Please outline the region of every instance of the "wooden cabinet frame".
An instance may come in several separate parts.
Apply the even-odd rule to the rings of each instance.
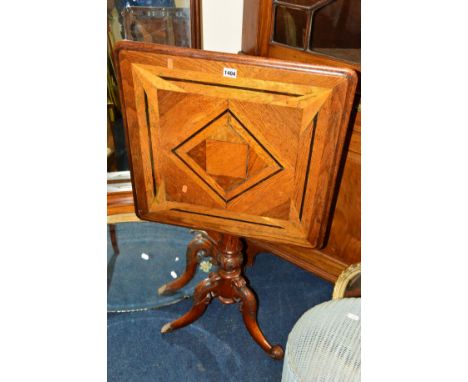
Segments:
[[[249,253],[251,263],[255,254],[261,251],[269,251],[327,280],[335,281],[341,272],[351,264],[361,262],[360,205],[361,201],[361,186],[360,182],[361,172],[361,124],[360,101],[360,84],[358,88],[354,103],[355,107],[352,114],[345,143],[345,150],[340,167],[333,203],[330,222],[323,247],[319,249],[308,249],[290,245],[268,243],[256,240],[249,240],[250,248]],[[249,0],[244,2],[242,48],[242,53],[250,55],[282,59],[284,60],[337,67],[348,68],[355,70],[360,78],[361,65],[340,60],[309,51],[304,51],[276,43],[272,41],[273,22],[273,0]]]

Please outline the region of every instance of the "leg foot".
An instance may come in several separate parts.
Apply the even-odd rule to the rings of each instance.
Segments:
[[[158,289],[158,294],[160,295],[164,295],[167,287],[167,284],[166,284],[162,286]]]
[[[171,323],[166,323],[168,324],[163,325],[163,327],[162,327],[160,332],[164,334],[164,333],[168,333],[172,331],[173,330],[171,326]]]
[[[109,226],[110,235],[112,247],[115,255],[118,256],[120,252],[119,251],[118,243],[117,240],[116,229],[115,224],[111,224],[107,225]]]
[[[283,348],[279,345],[273,345],[269,353],[270,356],[274,359],[280,360],[284,358],[284,352]]]
[[[247,287],[245,279],[241,277],[235,283],[235,287],[241,300],[241,305],[240,307],[246,327],[253,339],[259,344],[262,349],[275,359],[282,359],[284,356],[284,349],[279,345],[271,345],[265,337],[259,327],[257,320],[257,302],[255,296],[251,290]]]
[[[109,292],[111,285],[116,261],[119,254],[119,249],[118,245],[116,232],[116,228],[114,224],[108,224],[109,228],[112,247],[114,252],[110,260],[107,265],[107,291]]]

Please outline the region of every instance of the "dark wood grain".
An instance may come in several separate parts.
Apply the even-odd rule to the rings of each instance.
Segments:
[[[201,0],[190,0],[190,8],[191,30],[191,34],[192,48],[201,49],[202,47],[202,4]]]
[[[271,345],[262,332],[257,321],[257,301],[255,295],[247,285],[247,281],[242,274],[243,257],[241,239],[228,235],[207,236],[204,232],[199,232],[189,245],[187,252],[187,264],[186,271],[177,279],[159,288],[159,294],[166,294],[173,293],[188,283],[194,277],[198,254],[201,258],[209,256],[219,268],[216,272],[210,273],[209,277],[198,284],[194,293],[194,303],[191,309],[181,317],[163,326],[160,333],[167,333],[185,326],[200,318],[213,298],[217,298],[224,304],[240,303],[240,308],[246,328],[260,347],[274,359],[283,359],[284,351],[280,345]]]
[[[293,245],[273,243],[255,239],[249,239],[247,244],[253,248],[249,252],[249,258],[252,263],[255,253],[267,250],[293,263],[330,281],[335,281],[341,272],[348,266],[361,260],[360,207],[361,199],[360,181],[361,155],[361,112],[355,110],[351,116],[344,147],[344,154],[338,167],[338,175],[332,202],[332,206],[325,234],[324,246],[320,248],[306,248]],[[361,64],[347,60],[342,60],[309,51],[302,51],[278,44],[272,43],[272,34],[274,29],[273,4],[271,0],[244,1],[244,15],[242,45],[242,52],[247,54],[272,58],[279,58],[296,62],[337,67],[346,67],[355,70],[360,78]],[[355,105],[360,103],[360,87],[358,83],[358,93],[355,97]]]
[[[107,216],[119,214],[130,213],[135,211],[134,204],[134,200],[132,192],[128,191],[129,192],[107,193]]]
[[[197,49],[201,49],[202,45],[202,21],[201,0],[190,0],[190,25],[187,25],[185,18],[181,19],[169,14],[175,9],[160,7],[136,6],[125,7],[123,11],[123,26],[126,39],[137,41],[141,41],[181,46],[187,46],[188,42],[187,38],[190,37],[190,47]],[[146,16],[156,11],[167,12],[168,16],[159,18]],[[138,36],[134,36],[134,26],[137,22],[141,29]]]
[[[360,72],[360,63],[351,60],[334,58],[319,51],[303,51],[273,42],[274,24],[273,0],[244,0],[243,15],[242,46],[242,52],[249,55],[280,58],[285,60],[305,62],[321,65],[340,67],[346,67]],[[326,25],[321,27],[316,33],[324,38],[330,38],[330,31],[325,31]],[[361,8],[357,7],[353,7],[353,12],[357,12]],[[316,42],[319,46],[323,45],[323,41]]]

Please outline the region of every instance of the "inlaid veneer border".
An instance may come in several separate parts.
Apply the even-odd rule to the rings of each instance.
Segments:
[[[119,81],[121,85],[120,70],[120,53],[129,50],[129,57],[138,57],[138,52],[154,53],[160,55],[183,56],[183,58],[196,58],[209,61],[213,60],[255,67],[264,67],[279,70],[298,71],[312,74],[320,80],[320,76],[328,77],[321,82],[319,80],[316,86],[327,86],[341,93],[339,101],[332,94],[333,102],[340,102],[343,107],[344,113],[333,121],[335,125],[331,134],[325,133],[324,139],[330,139],[330,145],[336,144],[338,148],[343,145],[346,128],[346,122],[349,118],[349,114],[357,79],[356,74],[351,70],[315,66],[299,63],[293,63],[276,60],[242,56],[236,56],[222,53],[210,52],[202,52],[195,50],[185,49],[141,43],[124,41],[117,44],[115,51],[117,66],[117,70],[119,74]],[[326,193],[320,196],[320,186],[326,186],[323,181],[314,192],[314,198],[317,193],[321,208],[313,207],[317,212],[312,222],[320,232],[318,236],[311,239],[311,246],[319,246],[323,241],[325,223],[330,209],[331,193]],[[339,162],[341,158],[341,153],[338,149],[336,155],[329,157],[327,161],[331,176],[327,178],[326,189],[332,188],[335,181]],[[304,184],[299,216],[301,220],[305,211],[307,196],[308,179],[312,154],[312,147],[310,147]],[[143,208],[137,208],[137,214],[140,218],[145,216],[144,209],[148,211],[151,200],[145,201],[137,195],[134,187],[133,192],[138,205]],[[312,131],[311,144],[314,144],[317,116],[316,114],[314,127]],[[125,110],[125,101],[121,92],[121,101]],[[297,245],[304,245],[302,241],[297,241]],[[123,114],[126,126],[127,115]],[[133,157],[130,148],[130,163]],[[175,221],[171,221],[172,224],[179,224]],[[134,181],[134,173],[131,180]],[[128,139],[128,130],[126,133]]]

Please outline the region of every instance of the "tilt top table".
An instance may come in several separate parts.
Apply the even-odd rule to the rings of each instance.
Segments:
[[[244,321],[249,332],[257,343],[272,357],[278,359],[283,357],[282,346],[269,344],[257,324],[257,302],[242,273],[242,237],[312,248],[320,247],[323,243],[327,227],[336,179],[357,78],[352,70],[323,67],[266,59],[135,42],[123,41],[116,45],[115,52],[121,100],[126,129],[136,213],[141,219],[195,228],[201,230],[188,246],[186,272],[179,278],[159,289],[159,293],[170,293],[184,285],[193,277],[199,259],[210,255],[220,268],[196,287],[193,308],[182,317],[164,326],[161,331],[165,333],[189,324],[201,316],[213,297],[217,297],[224,303],[240,302]]]

